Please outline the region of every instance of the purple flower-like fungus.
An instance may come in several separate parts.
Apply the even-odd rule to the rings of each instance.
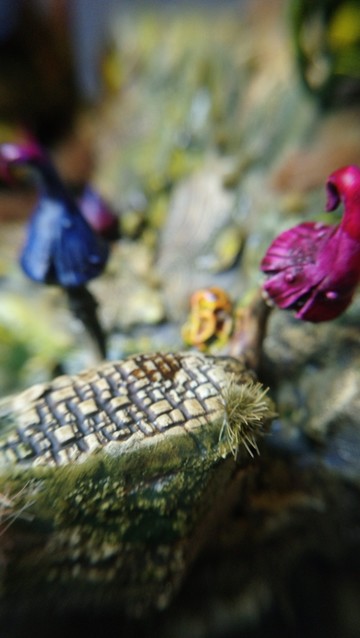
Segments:
[[[339,169],[330,175],[326,184],[327,197],[326,211],[334,211],[341,202],[344,208],[342,222],[337,225],[327,225],[315,222],[305,222],[282,233],[271,244],[261,263],[261,270],[269,276],[263,285],[264,294],[275,304],[282,309],[295,309],[297,318],[313,322],[318,322],[332,320],[341,314],[351,302],[357,285],[360,280],[360,168],[353,164]]]

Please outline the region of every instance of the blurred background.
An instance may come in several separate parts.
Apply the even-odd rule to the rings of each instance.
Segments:
[[[252,0],[217,2],[128,2],[117,0],[0,0],[0,142],[36,140],[47,149],[64,180],[75,191],[90,181],[118,214],[123,240],[114,246],[107,273],[92,284],[100,300],[100,312],[110,339],[110,357],[119,357],[135,349],[180,346],[179,328],[186,314],[189,295],[200,285],[224,284],[237,299],[258,283],[258,262],[276,227],[314,204],[323,211],[321,188],[327,175],[338,166],[359,160],[359,11],[357,2],[326,0],[320,2]],[[19,270],[18,257],[26,231],[26,224],[39,194],[37,183],[25,172],[14,190],[3,184],[0,191],[0,349],[4,372],[0,374],[0,390],[3,394],[51,376],[58,369],[73,371],[92,363],[93,356],[77,322],[70,318],[59,290],[30,283]],[[43,308],[41,327],[34,308]]]

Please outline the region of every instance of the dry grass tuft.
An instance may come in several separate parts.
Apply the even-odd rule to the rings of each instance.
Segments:
[[[222,398],[225,412],[219,438],[219,442],[224,442],[236,459],[240,447],[244,446],[251,456],[259,452],[257,442],[258,435],[264,434],[266,423],[273,418],[276,414],[273,408],[273,403],[267,395],[269,389],[263,387],[260,383],[253,381],[239,385],[234,381],[223,391]]]

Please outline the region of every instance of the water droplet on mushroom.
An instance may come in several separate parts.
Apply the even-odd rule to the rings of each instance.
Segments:
[[[291,283],[294,282],[295,278],[296,278],[295,274],[289,272],[285,274],[285,280],[287,283]]]
[[[327,299],[332,300],[336,300],[338,297],[338,293],[334,291],[328,291],[325,296],[326,296]]]
[[[73,226],[73,222],[69,219],[66,218],[62,220],[62,224],[63,228],[67,228],[68,229],[72,227]]]
[[[319,239],[323,237],[326,233],[326,229],[327,230],[321,222],[317,222],[314,226],[314,230],[316,231],[316,237]]]

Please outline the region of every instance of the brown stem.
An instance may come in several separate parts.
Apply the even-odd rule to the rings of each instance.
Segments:
[[[249,368],[256,370],[259,368],[263,342],[266,332],[268,319],[272,308],[264,300],[261,291],[258,291],[249,305],[243,308],[238,309],[236,319],[235,329],[228,348],[228,354],[231,356],[244,359]]]

